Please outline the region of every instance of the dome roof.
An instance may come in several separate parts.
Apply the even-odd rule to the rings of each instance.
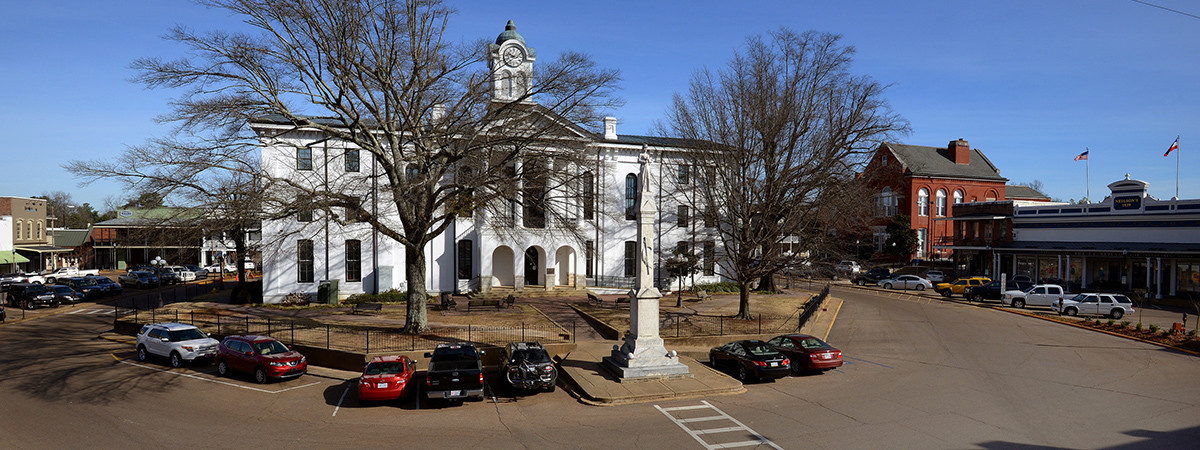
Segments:
[[[509,20],[505,28],[505,31],[498,35],[495,41],[495,44],[500,44],[508,40],[514,39],[524,44],[525,42],[524,38],[516,31],[516,27],[513,21]]]

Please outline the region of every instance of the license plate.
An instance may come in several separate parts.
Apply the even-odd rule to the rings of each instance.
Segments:
[[[779,363],[777,362],[771,362],[770,365],[772,367],[777,367]]]
[[[831,355],[827,353],[828,354],[823,354],[822,357],[824,359],[831,359]]]
[[[377,384],[377,388],[383,389],[388,387],[388,383],[384,382],[386,383],[379,383]]]
[[[453,391],[449,391],[449,395],[452,396],[460,396],[462,395],[462,391],[460,390],[451,390]]]

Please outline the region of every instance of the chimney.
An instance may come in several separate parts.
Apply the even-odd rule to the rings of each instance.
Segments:
[[[617,140],[616,127],[616,123],[617,119],[614,117],[604,117],[604,140]]]
[[[964,165],[969,164],[970,154],[969,142],[960,138],[956,140],[949,142],[947,150],[950,157],[955,163]]]

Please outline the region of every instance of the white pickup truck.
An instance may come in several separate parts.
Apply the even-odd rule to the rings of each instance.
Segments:
[[[52,271],[42,274],[45,282],[49,284],[54,284],[58,278],[64,278],[79,277],[99,275],[99,270],[97,269],[84,270],[71,267],[62,267]]]
[[[1003,296],[1001,301],[1006,305],[1018,308],[1022,308],[1026,306],[1049,306],[1066,298],[1072,298],[1074,294],[1066,293],[1061,286],[1052,284],[1045,284],[1041,285],[1035,285],[1026,291],[1014,290],[1006,291]]]

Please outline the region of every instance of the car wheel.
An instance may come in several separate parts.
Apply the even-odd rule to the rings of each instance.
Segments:
[[[885,283],[883,287],[885,288],[883,289],[888,289],[888,290],[892,289],[892,284],[890,283]]]
[[[861,287],[865,286],[866,284],[865,280],[858,280],[857,285]]]
[[[1075,316],[1078,312],[1076,308],[1068,308],[1063,312],[1068,316]]]
[[[715,356],[711,353],[709,355],[709,363],[712,368],[717,369],[719,370]]]
[[[948,298],[952,296],[952,292],[947,290],[942,290],[938,292],[944,297],[946,297]]]
[[[137,351],[137,357],[139,361],[145,362],[148,358],[148,354],[145,347],[143,346],[138,346]]]
[[[223,360],[217,360],[217,371],[218,375],[222,376],[226,376],[228,373],[228,364]]]
[[[981,294],[974,294],[971,298],[973,301],[978,302],[982,302],[983,300],[983,298]]]
[[[261,384],[265,384],[268,380],[268,378],[265,369],[261,367],[257,367],[254,372],[254,378],[257,383]]]
[[[919,284],[916,286],[916,290],[918,291],[922,291],[926,288],[925,287],[923,284]]]
[[[545,390],[548,392],[555,392],[556,388],[556,385],[551,385]]]
[[[24,303],[25,309],[31,310],[35,310],[37,306],[35,302],[31,301],[25,301]]]
[[[1122,318],[1124,313],[1123,309],[1115,309],[1111,312],[1110,316],[1112,319],[1117,320]]]
[[[739,366],[737,375],[737,379],[742,382],[748,381],[749,375],[747,369],[743,366]]]
[[[177,352],[171,352],[169,360],[170,366],[173,368],[180,368],[183,364],[183,360]]]
[[[1024,300],[1016,299],[1012,301],[1012,306],[1015,308],[1024,308],[1025,304]]]

